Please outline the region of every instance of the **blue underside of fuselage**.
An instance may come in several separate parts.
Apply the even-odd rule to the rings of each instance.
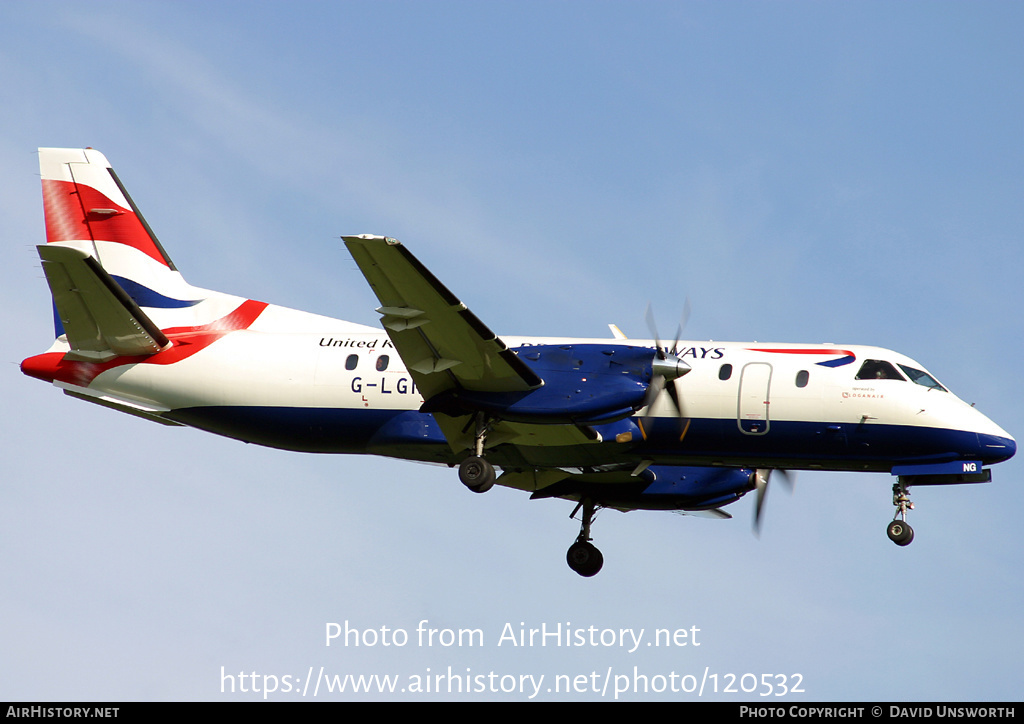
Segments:
[[[698,510],[726,506],[753,489],[752,476],[755,468],[846,470],[889,472],[893,465],[936,463],[967,460],[995,463],[1014,455],[1014,441],[965,431],[885,425],[854,425],[799,422],[771,422],[764,434],[743,433],[735,420],[690,419],[687,426],[674,419],[644,420],[633,418],[595,427],[605,442],[561,447],[498,445],[487,450],[486,457],[504,471],[527,471],[547,468],[578,469],[567,477],[535,494],[540,497],[587,498],[608,506],[648,509]],[[184,424],[251,443],[303,452],[369,454],[455,465],[467,452],[453,453],[433,415],[414,411],[235,406],[182,408],[166,415]],[[638,476],[630,474],[641,461],[656,462]]]
[[[589,466],[654,460],[661,465],[696,465],[804,469],[889,471],[893,465],[975,459],[989,465],[1012,457],[1016,449],[1014,440],[966,431],[895,425],[772,421],[764,434],[748,434],[740,429],[735,419],[691,419],[680,442],[681,422],[664,417],[640,422],[644,433],[626,442],[611,442],[622,429],[640,430],[634,419],[597,427],[606,443],[565,447],[522,447],[500,445],[488,451],[488,458],[501,468]],[[374,454],[417,460],[456,463],[462,456],[453,453],[432,415],[413,411],[243,406],[181,408],[166,415],[172,419],[197,428],[260,445],[304,452]]]

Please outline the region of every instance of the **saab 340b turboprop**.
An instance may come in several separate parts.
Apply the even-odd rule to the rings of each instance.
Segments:
[[[71,396],[168,425],[186,425],[252,443],[296,451],[379,455],[458,466],[460,479],[471,491],[484,492],[495,483],[530,492],[532,497],[575,500],[582,529],[566,555],[571,569],[584,576],[596,575],[604,560],[591,541],[591,522],[598,508],[666,510],[729,518],[722,508],[756,489],[755,526],[772,470],[872,471],[894,475],[895,515],[887,530],[892,541],[906,546],[914,535],[906,521],[910,486],[988,482],[992,465],[1015,455],[1015,439],[973,407],[954,396],[918,363],[893,351],[867,346],[701,342],[626,339],[615,327],[612,340],[497,336],[396,239],[372,235],[344,236],[344,242],[379,300],[382,330],[194,287],[185,282],[103,155],[93,149],[40,149],[47,244],[37,247],[55,306],[56,338],[50,350],[22,362],[23,373],[52,383]]]

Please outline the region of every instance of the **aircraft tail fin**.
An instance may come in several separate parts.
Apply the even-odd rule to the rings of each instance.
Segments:
[[[42,181],[47,243],[72,242],[91,243],[90,252],[102,262],[104,246],[115,244],[140,252],[157,263],[173,271],[175,267],[146,222],[104,156],[94,149],[74,149],[40,148],[39,156]]]
[[[160,341],[151,333],[167,321],[165,312],[195,306],[211,293],[187,285],[102,153],[92,149],[40,148],[39,152],[47,246],[38,247],[55,302],[55,337],[69,332],[69,341],[75,350],[75,340],[91,339],[81,350],[89,357],[97,352],[99,335],[107,340],[129,338],[122,326],[132,320],[145,336]],[[152,346],[147,342],[127,343],[127,349]],[[69,320],[78,328],[70,334],[65,321]],[[158,317],[154,325],[141,308]],[[86,287],[74,286],[81,281]]]

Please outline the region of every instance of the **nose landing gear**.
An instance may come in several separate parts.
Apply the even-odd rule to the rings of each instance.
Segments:
[[[907,546],[913,541],[914,531],[906,521],[908,511],[913,509],[915,505],[910,501],[908,488],[901,482],[897,482],[893,487],[893,504],[898,508],[893,520],[887,527],[887,535],[894,543],[900,546]]]

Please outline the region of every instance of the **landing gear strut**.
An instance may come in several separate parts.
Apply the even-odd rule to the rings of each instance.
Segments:
[[[462,483],[473,492],[480,493],[486,492],[493,487],[496,477],[493,465],[483,457],[485,439],[490,426],[483,413],[478,413],[475,419],[474,448],[475,454],[463,460],[459,467],[459,476]]]
[[[906,521],[908,511],[913,509],[915,505],[910,501],[908,488],[901,482],[897,482],[893,487],[893,504],[897,507],[897,511],[892,522],[888,525],[887,532],[889,539],[900,546],[907,546],[913,541],[914,531]]]
[[[603,554],[591,543],[590,530],[595,511],[595,506],[591,499],[585,497],[576,507],[570,517],[574,518],[577,512],[582,508],[582,517],[581,530],[576,540],[567,551],[567,562],[570,568],[581,576],[588,577],[596,575],[601,569],[603,565]]]

